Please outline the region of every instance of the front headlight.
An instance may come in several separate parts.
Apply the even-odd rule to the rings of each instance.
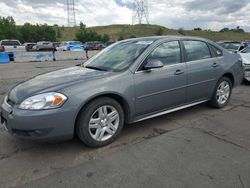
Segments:
[[[67,99],[67,97],[60,93],[52,92],[48,93],[46,93],[33,96],[23,101],[19,106],[20,109],[32,110],[36,110],[49,109],[57,108],[63,105],[63,104]]]

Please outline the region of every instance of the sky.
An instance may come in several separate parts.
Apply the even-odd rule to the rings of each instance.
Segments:
[[[177,28],[191,29],[198,27],[205,29],[219,30],[225,27],[233,28],[239,26],[250,32],[250,0],[148,0],[149,14],[149,20],[151,24],[155,24],[162,25],[168,28],[179,29]],[[38,23],[42,24],[45,23],[52,25],[56,24],[61,25],[67,25],[67,17],[66,4],[67,0],[0,0],[0,16],[4,17],[9,16],[13,17],[18,25],[28,22],[33,24]],[[132,16],[133,0],[75,0],[76,18],[78,24],[81,21],[87,25],[87,27],[93,26],[115,24],[132,24]]]

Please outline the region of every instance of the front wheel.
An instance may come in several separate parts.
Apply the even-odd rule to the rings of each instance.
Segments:
[[[230,79],[226,77],[224,77],[220,79],[217,84],[211,101],[211,105],[216,108],[221,108],[225,107],[228,103],[230,99],[232,90],[232,83]]]
[[[109,144],[115,140],[120,133],[123,127],[124,121],[124,113],[122,108],[120,104],[116,101],[110,98],[103,97],[105,98],[100,98],[93,101],[88,104],[81,112],[78,119],[76,127],[76,132],[78,136],[87,146],[92,147],[100,147]]]

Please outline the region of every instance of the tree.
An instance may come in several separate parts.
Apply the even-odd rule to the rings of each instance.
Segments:
[[[81,30],[85,30],[86,29],[86,25],[84,24],[82,23],[84,22],[80,22],[80,28]]]
[[[124,40],[124,37],[123,36],[119,36],[118,41]]]
[[[193,29],[195,31],[202,31],[202,29],[198,27]]]
[[[105,43],[111,40],[110,39],[110,38],[108,34],[104,34],[102,37],[102,41]]]
[[[178,33],[182,35],[186,35],[184,29],[183,28],[179,28],[178,31]]]
[[[219,31],[220,32],[229,32],[230,31],[229,28],[224,28]]]
[[[76,33],[75,36],[75,40],[83,42],[94,41],[99,41],[108,42],[110,39],[109,35],[105,34],[103,36],[98,34],[96,31],[86,29],[86,25],[81,22],[80,23],[80,27]]]
[[[60,28],[58,26],[56,29],[56,38],[58,39],[62,37]]]
[[[237,26],[235,29],[231,29],[231,31],[240,33],[244,33],[245,31],[241,28],[239,27],[241,26]]]
[[[46,25],[48,24],[38,25],[39,24],[33,25],[29,23],[25,23],[19,30],[20,34],[20,40],[23,42],[30,42],[47,41],[56,41],[57,35],[55,29],[51,26]]]
[[[19,34],[17,29],[16,24],[13,18],[14,17],[0,17],[0,39],[4,39],[19,38]]]
[[[155,34],[160,36],[163,35],[164,31],[164,29],[160,27],[155,31]]]
[[[241,26],[238,26],[234,29],[224,28],[219,31],[222,32],[229,32],[232,31],[230,32],[244,33],[245,31],[241,28],[239,27]]]

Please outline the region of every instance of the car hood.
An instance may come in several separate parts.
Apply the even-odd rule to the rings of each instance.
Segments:
[[[89,80],[97,79],[102,78],[113,73],[109,72],[94,70],[76,66],[77,67],[73,67],[47,73],[40,75],[37,76],[21,83],[14,87],[9,93],[9,99],[16,103],[20,103],[21,102],[27,98],[33,95],[40,93],[56,91],[71,85]]]
[[[241,56],[244,64],[250,65],[250,53],[240,53]]]

